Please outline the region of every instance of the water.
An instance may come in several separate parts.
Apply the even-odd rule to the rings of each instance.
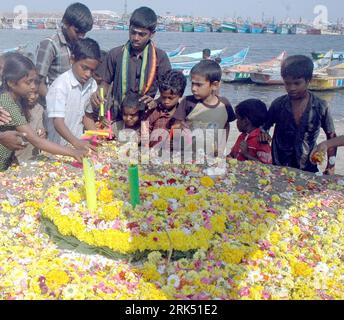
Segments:
[[[205,48],[218,49],[227,48],[226,54],[231,55],[246,47],[251,47],[245,63],[254,63],[268,60],[278,55],[281,51],[286,50],[289,55],[296,54],[304,54],[310,56],[311,51],[327,51],[331,49],[342,51],[344,50],[344,36],[336,36],[296,35],[244,34],[218,33],[157,33],[155,37],[158,46],[167,51],[173,50],[180,45],[188,46],[185,53],[200,51]],[[285,94],[283,86],[260,86],[253,84],[227,84],[223,83],[221,86],[221,94],[229,99],[233,106],[243,100],[249,98],[257,98],[262,100],[269,105],[277,97]],[[0,50],[14,47],[28,43],[28,51],[34,52],[39,42],[46,37],[54,33],[54,30],[0,30]],[[128,31],[115,31],[97,30],[89,33],[88,35],[98,41],[102,48],[107,50],[126,42],[128,38]],[[325,92],[317,92],[316,94],[327,101],[331,107],[332,114],[337,123],[341,120],[344,120],[344,90],[339,91]],[[191,94],[189,85],[186,90],[186,94]]]

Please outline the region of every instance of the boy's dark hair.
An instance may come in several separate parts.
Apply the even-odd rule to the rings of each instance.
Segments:
[[[157,24],[157,17],[155,13],[151,8],[147,7],[140,7],[133,12],[130,19],[130,26],[138,27],[139,28],[143,28],[147,29],[152,32],[155,32]]]
[[[91,12],[88,7],[81,3],[74,3],[67,7],[67,8],[63,16],[62,21],[66,23],[70,26],[73,26],[78,29],[78,31],[82,33],[86,33],[92,29],[93,25],[93,18]]]
[[[100,61],[101,59],[101,53],[99,45],[96,41],[90,38],[83,38],[85,39],[80,39],[74,43],[73,42],[72,50],[71,50],[75,61],[79,61],[85,59],[94,59]]]
[[[208,82],[212,83],[216,81],[221,81],[222,72],[221,68],[218,63],[212,60],[202,60],[191,69],[190,75],[200,75],[205,77]]]
[[[163,74],[159,80],[158,84],[160,93],[164,91],[168,91],[169,90],[174,94],[176,94],[182,97],[184,93],[186,86],[187,82],[186,78],[181,71],[174,70],[170,70]]]
[[[125,107],[133,108],[136,107],[141,111],[145,111],[145,107],[144,103],[140,102],[139,100],[141,97],[138,93],[132,90],[129,90],[122,102],[121,104],[121,108],[122,114]]]
[[[314,66],[313,62],[309,57],[302,55],[294,55],[288,57],[282,62],[281,69],[281,74],[282,78],[291,77],[295,79],[298,79],[303,78],[307,81],[312,80]]]
[[[207,58],[211,56],[211,50],[207,48],[205,50],[204,48],[202,52],[203,58]]]
[[[240,117],[249,119],[249,120],[254,127],[258,128],[264,124],[266,120],[267,114],[268,113],[266,104],[262,101],[258,99],[248,99],[241,102],[236,106],[235,111],[238,115]]]

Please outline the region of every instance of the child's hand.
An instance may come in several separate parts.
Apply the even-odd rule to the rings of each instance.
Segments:
[[[150,96],[146,95],[142,97],[139,100],[139,102],[141,102],[145,104],[148,108],[149,110],[154,109],[157,107],[157,102]]]
[[[266,144],[271,143],[272,140],[270,135],[268,133],[264,132],[262,132],[258,137],[258,141],[261,143]]]
[[[89,141],[78,140],[78,142],[73,145],[76,149],[84,150],[88,153],[93,151],[96,152],[97,150],[96,146],[93,145],[88,142]]]
[[[12,120],[9,113],[6,111],[1,107],[0,108],[0,125],[3,125],[8,123]]]
[[[40,138],[45,139],[46,137],[46,130],[44,129],[39,129],[37,132],[37,134]]]
[[[82,163],[82,159],[86,156],[88,152],[84,149],[72,149],[72,155],[77,161]]]
[[[241,153],[245,156],[247,153],[248,155],[248,145],[246,141],[242,141],[240,144],[240,149]]]
[[[325,159],[323,159],[325,155],[327,152],[327,145],[326,140],[315,147],[312,151],[310,155],[310,162],[313,164],[320,164]]]
[[[99,109],[100,104],[103,103],[105,104],[107,100],[104,98],[105,99],[101,99],[100,94],[98,89],[97,91],[93,93],[90,100],[91,102],[92,107],[98,109]]]

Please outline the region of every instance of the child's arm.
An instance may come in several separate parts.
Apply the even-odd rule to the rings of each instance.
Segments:
[[[86,155],[87,151],[85,150],[78,150],[66,147],[61,146],[45,139],[40,138],[32,129],[29,124],[27,124],[16,127],[16,130],[21,133],[26,133],[26,139],[34,146],[39,149],[47,152],[53,154],[57,154],[61,155],[74,157],[76,160],[81,162],[82,158]]]
[[[84,117],[83,118],[83,123],[87,131],[88,130],[95,130],[97,129],[93,118],[93,114],[91,113],[86,112]]]
[[[97,149],[88,142],[79,139],[74,136],[66,125],[65,126],[64,118],[53,118],[53,123],[56,130],[63,138],[76,148],[79,149],[85,149],[87,152],[90,148],[91,149],[95,151]]]
[[[253,156],[250,154],[248,149],[249,147],[246,141],[242,141],[240,144],[240,151],[243,156],[248,160],[255,161],[260,161],[257,157]]]
[[[27,145],[28,144],[21,139],[21,138],[25,138],[25,134],[15,131],[6,131],[4,132],[0,132],[0,144],[11,150],[15,151],[24,149]]]

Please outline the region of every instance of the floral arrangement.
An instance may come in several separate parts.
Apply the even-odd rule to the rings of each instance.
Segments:
[[[92,215],[86,209],[81,170],[60,158],[44,159],[29,164],[23,168],[13,167],[5,173],[0,173],[0,184],[3,191],[0,195],[0,299],[244,299],[344,299],[343,255],[344,187],[343,177],[319,177],[291,169],[267,166],[251,162],[228,161],[227,175],[210,179],[198,166],[156,168],[142,167],[140,174],[141,205],[132,209],[128,201],[126,166],[117,163],[115,143],[100,149],[96,164],[98,209]],[[43,215],[52,220],[67,240],[69,234],[82,240],[78,246],[67,246],[68,242],[58,242],[47,234],[42,226]],[[122,258],[115,260],[96,254],[88,255],[83,243],[105,246],[126,254]],[[129,253],[149,249],[148,256],[135,263],[131,262]],[[103,235],[110,231],[118,233],[114,243]],[[208,232],[198,238],[194,237],[200,229]],[[172,250],[185,251],[181,256],[172,254]]]

